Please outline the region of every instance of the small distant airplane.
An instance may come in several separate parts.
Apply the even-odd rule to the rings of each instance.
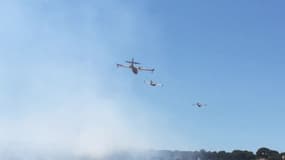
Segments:
[[[134,66],[140,64],[139,62],[135,62],[133,57],[131,61],[127,61],[125,62],[131,64],[129,65],[117,64],[117,67],[122,67],[131,69],[134,74],[138,74],[139,71],[147,71],[154,72],[155,69],[149,69],[143,68],[139,66],[137,67],[138,66]]]
[[[203,104],[199,102],[196,103],[192,105],[195,106],[200,107],[204,107],[208,105],[207,104]]]
[[[144,82],[148,85],[155,87],[158,86],[163,87],[163,84],[157,83],[153,81],[152,80],[148,81],[145,80]]]

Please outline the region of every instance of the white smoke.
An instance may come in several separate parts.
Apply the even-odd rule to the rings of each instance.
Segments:
[[[49,113],[38,112],[30,114],[26,114],[21,118],[13,121],[9,120],[9,122],[1,121],[1,132],[0,137],[1,145],[8,150],[23,150],[39,152],[67,152],[79,155],[84,155],[101,156],[113,151],[119,150],[138,149],[147,147],[147,139],[143,132],[139,133],[134,131],[129,124],[120,111],[116,111],[116,104],[104,102],[96,102],[98,103],[91,106],[86,106],[83,104],[79,106],[73,106],[72,104],[68,106],[62,107],[58,110],[50,110]]]
[[[119,4],[112,1],[105,2],[97,1],[92,5],[96,8],[88,7],[88,3],[76,4],[68,1],[38,1],[34,0],[28,1],[13,0],[13,1],[0,1],[1,23],[0,32],[4,35],[0,39],[1,44],[0,65],[1,82],[0,101],[0,129],[0,141],[1,159],[12,159],[16,157],[23,159],[37,159],[37,156],[48,154],[54,155],[59,154],[102,156],[110,152],[117,150],[147,148],[151,146],[147,131],[139,130],[134,130],[134,125],[149,126],[147,121],[130,121],[127,116],[131,113],[138,114],[138,112],[131,112],[127,111],[130,101],[123,94],[130,95],[131,88],[119,83],[120,77],[116,82],[110,77],[109,62],[114,62],[115,55],[111,53],[113,49],[109,49],[108,41],[102,32],[113,32],[104,34],[108,36],[113,33],[125,38],[119,41],[130,41],[132,37],[133,19],[131,11]],[[111,24],[119,18],[123,25],[116,28]],[[101,24],[100,18],[106,18],[107,24]],[[104,25],[113,26],[105,30]],[[118,18],[111,18],[114,14]],[[84,24],[75,24],[82,21]],[[116,32],[121,29],[125,29],[121,32]],[[122,85],[125,90],[121,91]],[[144,116],[143,112],[139,113]]]

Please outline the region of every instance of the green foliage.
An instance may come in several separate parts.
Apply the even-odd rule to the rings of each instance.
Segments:
[[[263,148],[258,149],[256,153],[256,158],[261,159],[259,158],[264,158],[268,160],[281,160],[281,154],[278,154],[280,153],[274,150],[271,150],[267,148],[263,147]]]
[[[158,160],[262,160],[282,160],[282,155],[284,156],[284,160],[285,160],[285,152],[280,154],[279,152],[263,147],[259,149],[258,149],[255,155],[253,152],[240,150],[235,150],[231,152],[222,151],[216,152],[217,151],[212,152],[203,150],[197,151],[191,152],[193,151],[176,151],[174,152],[168,151],[170,153],[168,154],[173,156],[171,157],[166,158],[164,155],[164,158]]]
[[[285,160],[285,152],[281,153],[280,152],[281,159],[284,160]]]
[[[263,147],[259,149],[258,149],[256,153],[256,157],[259,158],[268,158],[270,150],[270,149]]]
[[[170,151],[166,150],[160,151],[152,151],[147,153],[139,154],[129,154],[121,153],[107,158],[106,160],[285,160],[285,152],[281,153],[277,152],[277,151],[262,147],[262,148],[258,149],[255,155],[253,152],[240,150],[235,150],[231,152],[221,151],[218,152],[214,151],[213,152],[204,150],[196,151]],[[283,155],[283,159],[282,158]]]

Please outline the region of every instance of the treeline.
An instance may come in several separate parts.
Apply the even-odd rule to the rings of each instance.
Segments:
[[[250,151],[239,150],[235,150],[231,152],[221,151],[216,152],[216,151],[210,152],[212,151],[199,150],[201,151],[159,151],[158,157],[153,157],[153,159],[164,160],[285,160],[285,152],[281,153],[277,151],[266,148],[265,149],[264,147],[259,149],[254,153]],[[167,156],[164,155],[169,155]]]
[[[285,160],[285,152],[281,153],[277,151],[266,148],[259,148],[255,153],[250,151],[239,150],[235,150],[231,152],[221,151],[215,152],[217,151],[207,151],[203,150],[197,151],[170,151],[166,150],[158,151],[152,151],[132,153],[128,152],[118,152],[115,154],[113,154],[104,158],[106,160]]]

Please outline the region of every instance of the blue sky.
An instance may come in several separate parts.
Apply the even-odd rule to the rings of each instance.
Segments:
[[[41,148],[45,150],[65,150],[83,153],[103,152],[117,148],[136,148],[198,150],[203,148],[207,150],[221,150],[246,149],[254,151],[260,147],[264,146],[281,151],[285,150],[282,140],[285,131],[282,127],[283,114],[285,110],[283,103],[285,86],[283,73],[285,24],[283,19],[285,2],[280,0],[268,1],[256,0],[248,1],[244,0],[236,1],[221,0],[183,1],[167,2],[160,0],[153,1],[101,0],[87,1],[45,0],[0,1],[0,37],[0,60],[0,126],[5,131],[0,134],[1,148]],[[116,69],[115,65],[133,57],[146,66],[156,68],[155,74],[141,73],[134,75],[128,70]],[[144,79],[153,79],[165,84],[164,88],[151,88],[143,84]],[[204,108],[196,108],[191,105],[199,100],[209,105]]]

